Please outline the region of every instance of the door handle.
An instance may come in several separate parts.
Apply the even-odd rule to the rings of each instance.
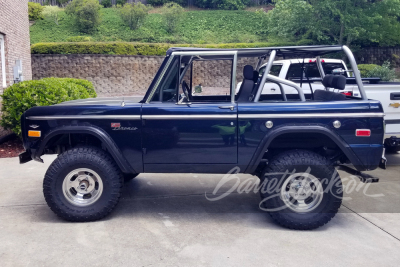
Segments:
[[[233,111],[235,107],[236,106],[219,106],[220,109],[229,109]]]
[[[400,93],[391,93],[390,96],[390,100],[400,100]]]
[[[276,89],[275,88],[271,88],[271,91],[275,91]]]

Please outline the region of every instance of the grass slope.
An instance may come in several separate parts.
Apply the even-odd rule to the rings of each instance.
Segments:
[[[149,14],[141,28],[134,31],[125,26],[120,18],[116,9],[110,8],[104,8],[101,10],[102,16],[102,22],[98,30],[91,34],[84,34],[79,32],[74,25],[73,20],[62,11],[59,25],[48,19],[38,21],[30,28],[31,42],[33,44],[41,42],[65,42],[69,37],[76,36],[90,36],[93,41],[100,41],[104,42],[113,41],[142,42],[165,43],[195,43],[199,44],[208,43],[242,43],[261,42],[266,41],[266,36],[258,36],[259,25],[256,14],[250,11],[224,11],[220,10],[198,11],[190,11],[186,12],[184,17],[177,29],[176,33],[173,35],[167,33],[164,27],[162,16],[156,13]]]

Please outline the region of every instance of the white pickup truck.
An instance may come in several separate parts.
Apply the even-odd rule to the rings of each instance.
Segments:
[[[381,102],[385,112],[385,120],[386,124],[385,133],[385,146],[387,151],[394,152],[400,151],[400,83],[392,82],[380,82],[380,78],[367,78],[363,80],[366,93],[369,99],[379,100]],[[269,73],[280,78],[290,80],[296,83],[302,88],[305,95],[311,96],[313,91],[320,89],[325,89],[321,81],[321,76],[317,66],[316,59],[290,59],[275,61],[274,62]],[[340,93],[355,97],[360,97],[357,84],[352,76],[352,71],[348,70],[346,65],[342,60],[336,59],[321,59],[323,69],[325,74],[340,74],[347,77],[347,81],[345,89]],[[261,95],[272,94],[281,95],[280,85],[287,95],[296,97],[298,93],[296,89],[290,86],[283,84],[278,84],[270,82],[266,82]],[[259,68],[259,72],[260,78],[264,72],[266,63]],[[242,83],[238,83],[236,91],[238,92]]]

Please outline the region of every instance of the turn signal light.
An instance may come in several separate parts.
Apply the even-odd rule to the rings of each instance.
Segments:
[[[371,131],[368,129],[357,129],[356,132],[356,136],[366,137],[370,137],[371,135]]]
[[[35,131],[29,130],[28,132],[28,136],[31,137],[41,137],[41,131]]]

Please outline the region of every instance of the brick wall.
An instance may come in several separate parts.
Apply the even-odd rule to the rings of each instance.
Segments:
[[[364,48],[354,53],[356,57],[358,65],[359,64],[375,64],[382,65],[385,61],[389,60],[392,64],[396,68],[400,67],[400,47],[372,47],[368,48]]]
[[[164,58],[160,56],[128,56],[106,55],[32,55],[32,62],[33,78],[38,79],[49,77],[67,77],[85,79],[93,82],[97,93],[100,97],[111,96],[121,96],[144,95],[161,64]],[[230,88],[230,74],[231,66],[230,62],[202,61],[195,64],[194,71],[194,84],[201,84],[209,94],[215,94],[216,89],[219,91],[225,88]],[[249,64],[255,65],[258,59],[245,59],[239,59],[237,71],[237,77],[239,81],[243,79],[242,72],[244,65]]]
[[[27,0],[0,0],[0,34],[5,35],[5,52],[6,70],[7,86],[13,84],[13,67],[15,64],[15,60],[19,59],[22,60],[23,66],[23,71],[24,79],[28,80],[32,78],[31,66],[30,45],[28,10]],[[2,83],[0,83],[0,93],[2,90]]]

